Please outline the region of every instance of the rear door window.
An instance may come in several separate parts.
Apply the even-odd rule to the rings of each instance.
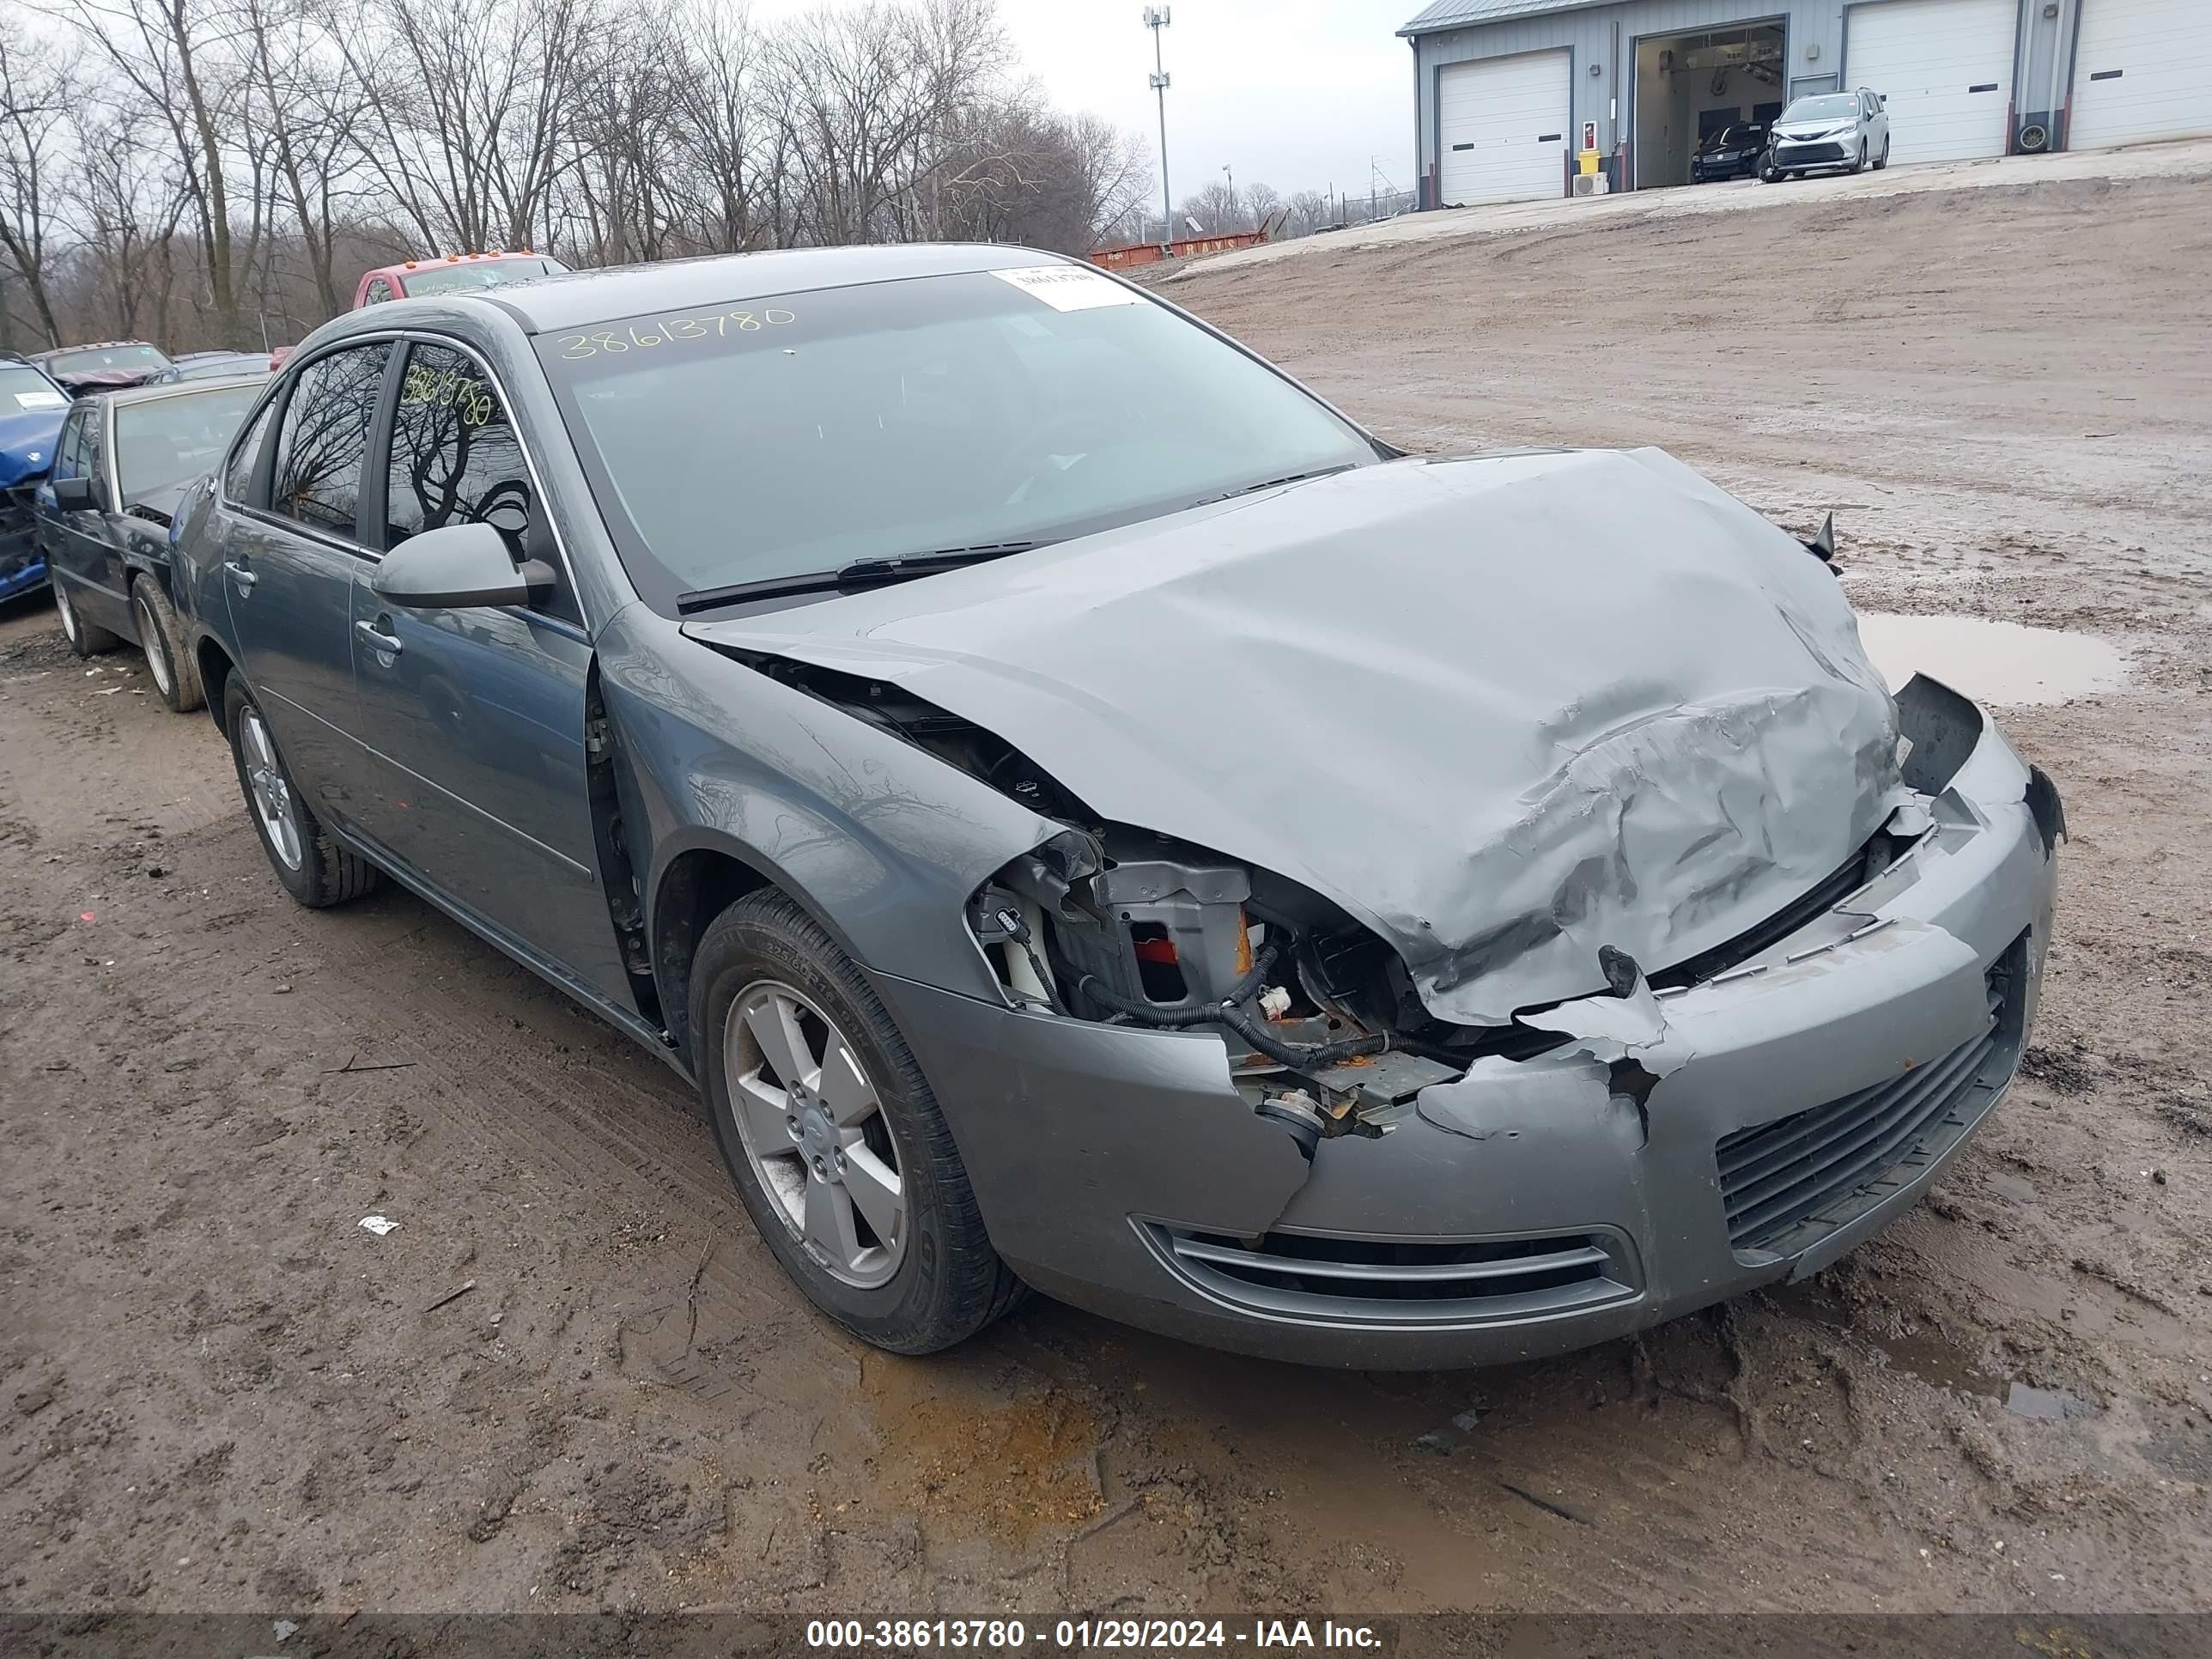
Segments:
[[[357,524],[364,465],[391,345],[380,342],[333,353],[307,366],[292,390],[280,432],[269,510],[331,535],[357,541],[366,540]]]

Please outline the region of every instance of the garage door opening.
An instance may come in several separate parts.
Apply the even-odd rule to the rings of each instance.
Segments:
[[[1693,160],[1701,144],[1720,131],[1768,123],[1779,115],[1784,102],[1785,31],[1781,21],[1735,24],[1721,29],[1643,38],[1636,45],[1635,123],[1632,162],[1635,187],[1650,189],[1691,183]]]

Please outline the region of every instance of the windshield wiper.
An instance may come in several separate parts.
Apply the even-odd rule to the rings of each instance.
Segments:
[[[1270,489],[1311,480],[1352,470],[1358,463],[1346,463],[1261,481],[1201,499],[1190,504],[1194,507],[1218,503]]]
[[[1034,539],[969,545],[895,558],[870,558],[854,562],[836,568],[691,591],[678,594],[674,603],[678,614],[688,615],[734,603],[823,592],[848,592],[892,584],[1010,556],[1051,544],[1048,540]]]

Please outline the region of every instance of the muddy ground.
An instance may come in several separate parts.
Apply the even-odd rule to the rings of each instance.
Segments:
[[[392,891],[327,915],[295,908],[268,873],[213,726],[164,713],[135,658],[70,659],[43,602],[0,617],[0,1112],[1,1606],[87,1609],[720,1607],[811,1612],[1036,1609],[2176,1609],[2212,1604],[2212,1291],[2207,803],[2212,803],[2211,183],[1978,191],[1455,241],[1354,256],[1325,252],[1170,289],[1407,446],[1662,443],[1790,524],[1836,510],[1861,604],[2094,631],[2125,650],[2131,678],[2115,693],[2003,713],[2014,740],[2061,781],[2074,831],[2043,1018],[2026,1077],[1931,1200],[1814,1284],[1559,1362],[1471,1375],[1340,1376],[1209,1354],[1038,1302],[957,1353],[920,1362],[870,1353],[814,1319],[754,1237],[685,1094],[665,1070],[415,899]]]

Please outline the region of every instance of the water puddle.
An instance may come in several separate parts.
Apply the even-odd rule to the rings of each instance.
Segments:
[[[2081,1398],[2063,1390],[2042,1389],[2014,1381],[2010,1383],[2004,1400],[2008,1411],[2026,1418],[2051,1420],[2063,1420],[2094,1415],[2098,1408]]]
[[[2115,647],[2093,635],[1966,617],[1861,613],[1859,630],[1869,655],[1894,690],[1923,671],[1974,701],[1997,705],[2045,705],[2059,703],[2114,689],[2126,679],[2125,660]]]

